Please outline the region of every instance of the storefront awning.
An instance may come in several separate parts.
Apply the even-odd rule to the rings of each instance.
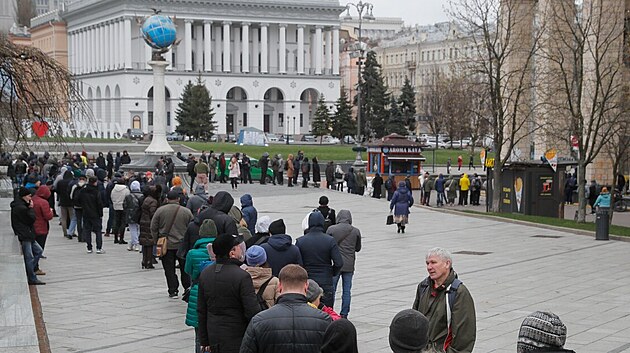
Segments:
[[[411,160],[424,161],[427,159],[423,157],[413,156],[388,156],[387,159],[390,160]]]

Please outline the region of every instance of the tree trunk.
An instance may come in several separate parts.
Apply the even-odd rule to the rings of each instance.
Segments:
[[[578,222],[583,223],[585,222],[586,212],[585,184],[586,165],[585,165],[584,161],[580,159],[578,162],[577,180],[578,188],[578,198],[579,202],[578,215]]]
[[[501,199],[502,187],[502,172],[500,164],[496,162],[495,158],[495,164],[492,170],[493,176],[493,183],[492,188],[493,192],[492,199],[492,212],[496,212],[496,213],[500,212],[501,208],[501,202],[500,204]]]

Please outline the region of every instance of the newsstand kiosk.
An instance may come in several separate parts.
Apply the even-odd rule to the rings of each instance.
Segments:
[[[418,177],[422,168],[422,163],[426,160],[422,154],[421,145],[417,142],[408,140],[406,137],[396,134],[392,134],[382,138],[378,143],[370,144],[367,149],[368,157],[367,175],[373,177],[376,173],[380,173],[384,181],[393,177],[395,182],[404,181],[406,177],[410,178],[412,189],[419,189],[419,183]]]

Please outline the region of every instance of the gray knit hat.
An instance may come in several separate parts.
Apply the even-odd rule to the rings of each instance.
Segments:
[[[563,348],[566,340],[567,329],[558,316],[550,312],[546,312],[536,311],[525,318],[520,328],[517,345],[517,353],[524,353],[536,350],[542,348]]]
[[[416,310],[410,309],[405,309],[398,313],[393,319],[390,326],[389,337],[390,348],[395,353],[419,353],[426,348],[428,341],[428,327],[429,323],[427,318],[423,314]]]

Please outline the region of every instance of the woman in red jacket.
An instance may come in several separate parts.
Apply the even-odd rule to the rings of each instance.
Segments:
[[[49,234],[49,222],[53,217],[53,212],[48,201],[51,194],[50,186],[41,186],[37,188],[35,195],[32,199],[33,203],[33,208],[35,212],[35,218],[34,229],[36,237],[35,240],[44,250],[48,232]],[[35,270],[36,275],[44,275],[46,274],[37,267]]]

